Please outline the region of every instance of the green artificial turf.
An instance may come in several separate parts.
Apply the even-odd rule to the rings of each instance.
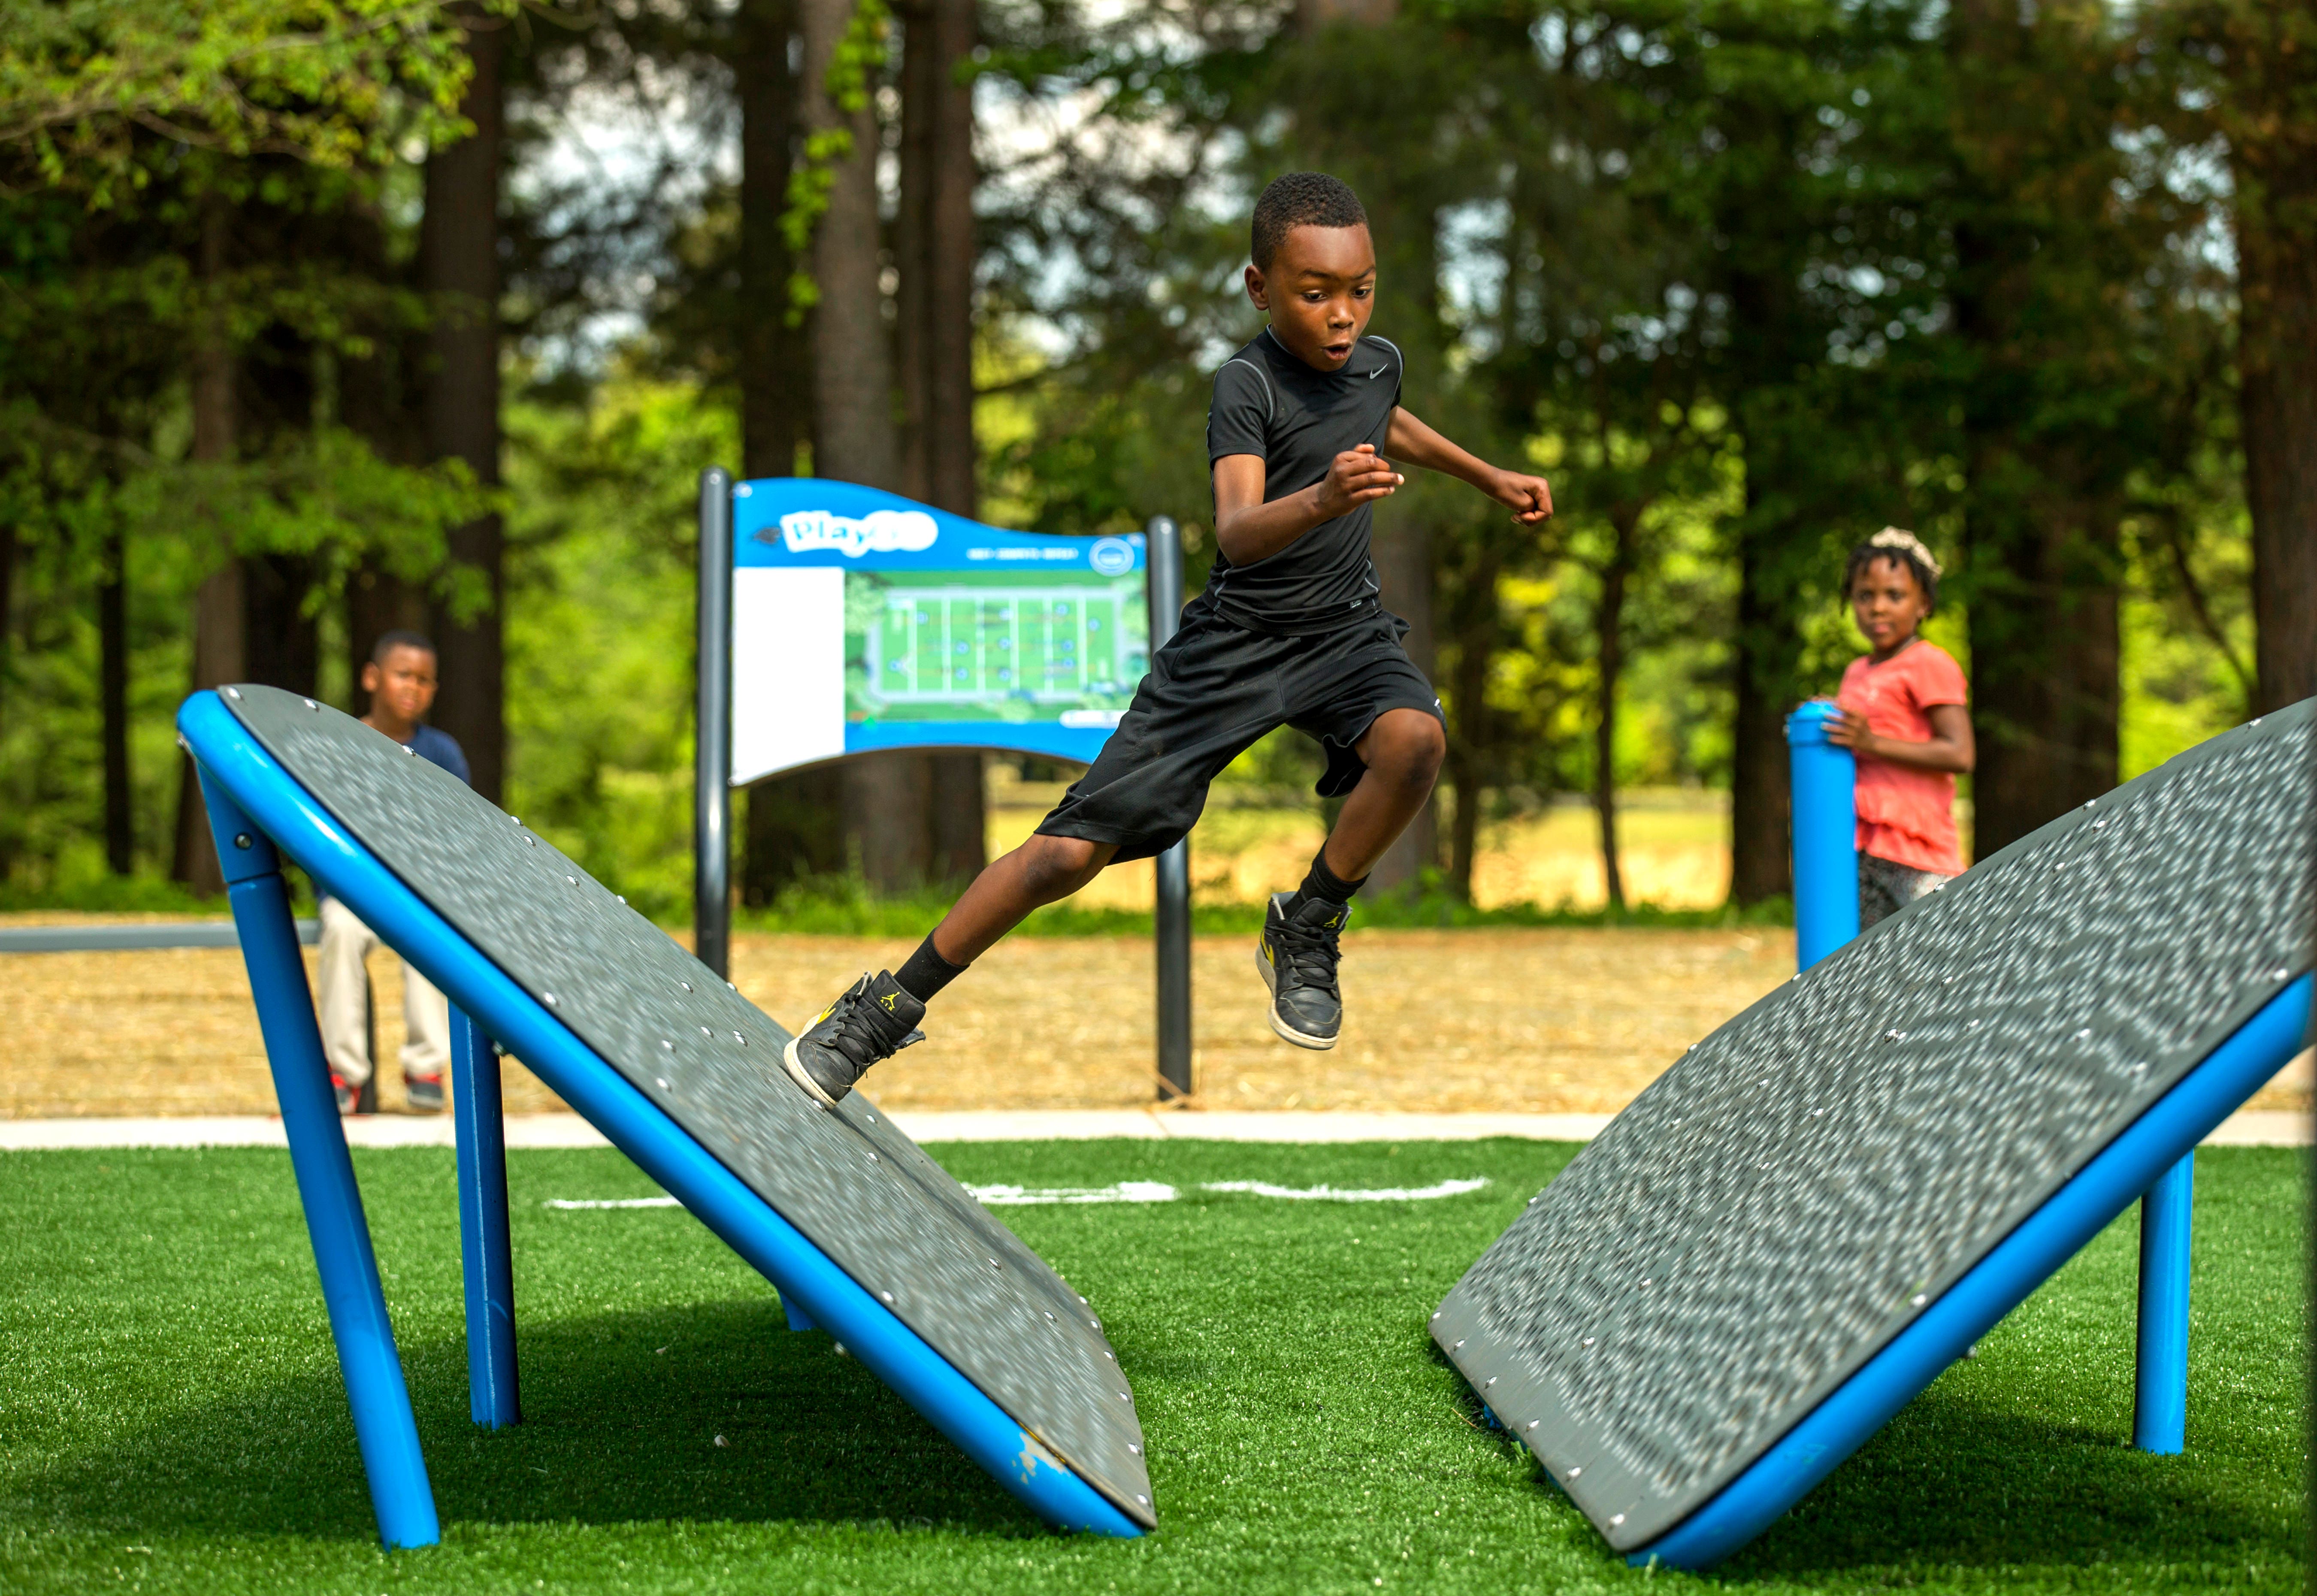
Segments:
[[[260,1150],[0,1154],[0,1591],[404,1592],[667,1591],[1565,1591],[1690,1580],[1625,1568],[1433,1354],[1423,1331],[1429,1307],[1573,1149],[1513,1142],[1320,1147],[1138,1142],[947,1146],[942,1158],[967,1181],[1073,1187],[1162,1180],[1185,1189],[1172,1205],[1004,1208],[1001,1216],[1095,1302],[1136,1390],[1163,1527],[1140,1543],[1051,1534],[822,1334],[787,1333],[772,1290],[679,1209],[549,1211],[544,1199],[649,1195],[652,1187],[613,1152],[521,1152],[511,1156],[524,1425],[484,1434],[468,1422],[452,1155],[431,1149],[356,1153],[444,1528],[441,1547],[386,1556],[378,1549],[285,1155]],[[2128,1215],[1716,1579],[1759,1588],[2107,1591],[2230,1585],[2286,1591],[2302,1581],[2304,1331],[2301,1157],[2287,1151],[2212,1150],[2200,1156],[2188,1453],[2163,1459],[2129,1450],[2134,1237]],[[1411,1187],[1474,1174],[1493,1183],[1463,1198],[1356,1206],[1195,1192],[1202,1181]]]

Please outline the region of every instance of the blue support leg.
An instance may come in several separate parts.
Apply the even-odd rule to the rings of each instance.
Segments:
[[[500,1062],[489,1038],[455,1006],[452,1011],[452,1065],[471,1414],[476,1423],[495,1429],[520,1422]]]
[[[381,1540],[389,1549],[436,1544],[440,1538],[438,1520],[367,1225],[321,1044],[286,887],[274,848],[202,771],[201,785],[281,1108],[289,1148]]]
[[[818,1328],[805,1314],[801,1305],[783,1293],[780,1293],[780,1301],[791,1332],[810,1331]]]
[[[2187,1379],[2194,1152],[2189,1153],[2160,1175],[2143,1197],[2134,1440],[2134,1448],[2153,1453],[2174,1456],[2184,1451]]]

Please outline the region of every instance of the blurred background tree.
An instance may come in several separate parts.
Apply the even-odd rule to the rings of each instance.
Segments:
[[[356,664],[382,629],[416,624],[443,641],[441,722],[467,746],[479,782],[654,913],[682,916],[688,881],[693,477],[711,461],[756,476],[825,471],[1036,531],[1132,531],[1162,512],[1185,523],[1194,591],[1212,556],[1203,424],[1212,368],[1258,324],[1236,286],[1252,195],[1279,171],[1319,165],[1352,181],[1373,215],[1382,272],[1376,331],[1407,353],[1409,406],[1490,456],[1549,470],[1561,514],[1525,531],[1456,486],[1415,481],[1379,514],[1378,569],[1450,716],[1449,771],[1434,807],[1379,871],[1378,889],[1469,901],[1490,826],[1570,802],[1587,812],[1610,905],[1638,898],[1620,822],[1637,787],[1726,804],[1731,901],[1752,907],[1787,891],[1783,716],[1856,652],[1837,588],[1847,547],[1885,523],[1914,526],[1952,566],[1935,633],[1972,671],[1985,762],[1970,792],[1982,853],[2245,715],[2317,692],[2317,18],[2309,0],[1315,0],[1223,8],[1177,0],[232,0],[0,4],[0,882],[16,903],[156,904],[216,882],[168,718],[188,684],[268,680],[356,709]],[[982,760],[903,755],[762,783],[746,797],[742,895],[757,905],[841,880],[891,894],[971,872],[989,846]],[[1222,798],[1310,807],[1314,753],[1285,734],[1227,774]]]

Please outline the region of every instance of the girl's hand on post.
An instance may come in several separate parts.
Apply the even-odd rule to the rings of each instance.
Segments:
[[[1824,722],[1827,740],[1832,745],[1851,749],[1855,753],[1870,752],[1874,738],[1865,716],[1845,709],[1838,709]]]

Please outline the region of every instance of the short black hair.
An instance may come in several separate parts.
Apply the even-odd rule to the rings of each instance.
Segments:
[[[1289,230],[1303,226],[1341,228],[1367,225],[1367,216],[1358,198],[1348,185],[1328,174],[1313,172],[1296,172],[1276,178],[1263,191],[1254,209],[1251,229],[1251,259],[1258,271],[1268,271]]]
[[[1924,596],[1926,615],[1936,611],[1940,566],[1926,546],[1910,531],[1889,526],[1853,548],[1847,561],[1842,591],[1846,601],[1854,591],[1859,576],[1875,561],[1889,560],[1900,563],[1910,571]]]
[[[371,663],[383,665],[394,649],[409,648],[439,656],[439,652],[432,639],[414,630],[398,629],[389,630],[380,635],[374,645],[371,657]]]

